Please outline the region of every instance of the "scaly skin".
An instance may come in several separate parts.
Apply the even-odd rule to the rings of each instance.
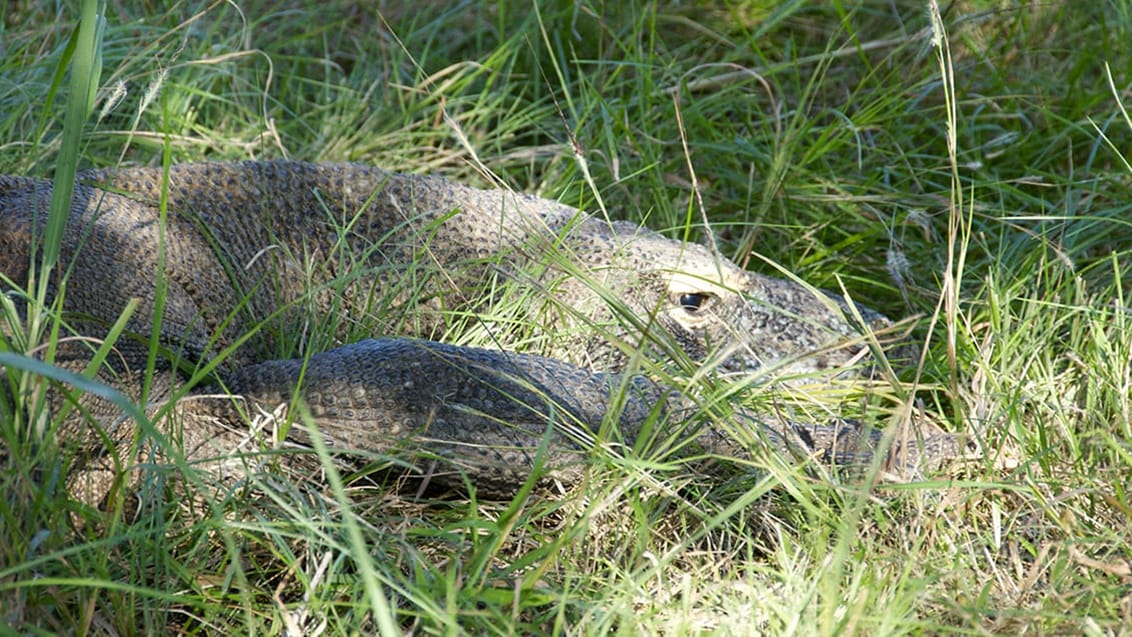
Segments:
[[[403,444],[430,448],[489,490],[514,488],[530,474],[543,439],[546,471],[560,479],[601,426],[618,391],[633,387],[616,425],[629,442],[647,419],[663,412],[673,419],[691,408],[689,401],[645,378],[614,375],[635,351],[737,373],[758,374],[773,366],[787,372],[844,374],[861,349],[841,298],[749,272],[697,245],[677,242],[625,222],[605,222],[558,203],[502,190],[483,191],[435,178],[395,174],[363,165],[284,162],[194,163],[172,167],[166,184],[160,169],[145,168],[81,173],[63,241],[62,263],[69,266],[65,303],[75,332],[99,339],[132,298],[141,301],[114,359],[102,376],[136,397],[139,388],[129,372],[144,368],[153,325],[161,201],[167,209],[162,262],[168,288],[158,335],[167,355],[159,363],[162,369],[191,367],[233,348],[220,373],[228,389],[266,407],[289,399],[299,386],[319,428],[336,449],[384,452]],[[536,330],[523,341],[548,343],[541,356],[446,346],[423,340],[375,340],[332,349],[303,362],[268,360],[275,334],[296,335],[312,314],[339,316],[350,323],[381,310],[383,333],[420,339],[443,335],[448,317],[488,307],[484,291],[499,276],[533,287],[526,307]],[[18,285],[27,283],[30,248],[41,236],[52,187],[46,181],[0,176],[0,272]],[[846,422],[835,426],[787,424],[741,412],[739,418],[758,424],[775,447],[813,450],[831,460],[869,458],[878,436]],[[242,419],[230,409],[204,399],[179,406],[190,460],[206,416],[218,416],[227,430],[238,430]],[[958,440],[933,432],[924,448],[932,461],[958,454]],[[81,346],[66,346],[58,357],[62,365],[81,370],[90,354]],[[703,444],[730,452],[735,448],[714,432],[701,436]],[[92,400],[95,417],[112,420],[113,410]],[[870,328],[888,325],[880,315],[862,310]],[[493,332],[505,346],[515,334],[502,326]],[[239,339],[256,326],[264,326],[246,343]]]

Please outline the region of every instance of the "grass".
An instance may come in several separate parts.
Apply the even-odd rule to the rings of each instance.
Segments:
[[[299,633],[410,632],[415,634],[644,633],[900,634],[911,633],[1126,634],[1132,620],[1129,474],[1132,469],[1132,337],[1127,298],[1131,244],[1128,97],[1132,16],[1122,4],[956,2],[944,8],[945,48],[933,47],[928,7],[924,2],[780,3],[390,2],[376,9],[338,2],[252,2],[109,6],[89,64],[102,68],[93,105],[68,69],[83,51],[67,49],[81,15],[41,3],[8,3],[0,28],[0,173],[52,177],[58,168],[256,157],[361,161],[483,185],[501,183],[692,240],[704,240],[703,214],[725,254],[755,270],[786,270],[816,286],[839,289],[891,316],[920,316],[915,332],[928,345],[915,403],[983,443],[983,457],[923,483],[877,487],[836,484],[768,457],[751,469],[714,474],[658,456],[646,472],[628,462],[579,492],[509,502],[425,501],[327,476],[323,492],[268,474],[201,507],[163,498],[163,478],[190,472],[185,466],[154,470],[141,511],[94,514],[68,501],[61,486],[68,457],[15,411],[1,411],[5,467],[0,480],[0,620],[6,633]],[[450,339],[470,343],[489,336],[470,329]],[[77,132],[70,118],[88,108],[92,114]],[[56,339],[47,320],[33,338]]]

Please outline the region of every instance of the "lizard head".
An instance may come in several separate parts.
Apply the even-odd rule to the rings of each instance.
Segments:
[[[558,297],[592,322],[614,326],[612,336],[630,346],[617,352],[593,338],[582,348],[584,357],[604,356],[605,361],[583,360],[577,362],[604,367],[618,367],[626,362],[624,351],[647,345],[731,373],[773,372],[777,375],[852,374],[851,367],[868,354],[864,332],[889,326],[888,319],[864,307],[853,307],[843,298],[794,281],[749,272],[700,245],[676,241],[630,224],[589,221],[586,244],[573,243],[577,262],[588,266],[581,276],[572,273],[570,285],[560,286]],[[577,360],[577,353],[555,353]]]
[[[656,302],[656,320],[693,360],[711,363],[723,371],[748,373],[775,368],[784,374],[843,373],[866,355],[865,330],[880,330],[890,324],[884,317],[866,308],[851,308],[843,298],[794,281],[775,278],[742,270],[730,262],[710,255],[697,245],[675,269],[646,273],[641,279],[655,279],[651,288],[662,292],[643,295],[642,302]]]

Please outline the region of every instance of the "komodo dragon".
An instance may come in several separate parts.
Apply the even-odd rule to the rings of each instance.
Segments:
[[[137,398],[154,327],[156,271],[161,263],[167,288],[156,338],[162,347],[158,365],[171,388],[158,381],[147,400],[153,406],[184,381],[184,372],[226,354],[217,372],[223,389],[269,410],[299,393],[320,433],[335,451],[423,451],[449,465],[437,475],[465,476],[485,493],[514,490],[536,470],[566,481],[577,476],[580,455],[613,425],[611,440],[632,443],[647,422],[682,419],[694,411],[694,399],[641,375],[617,374],[637,352],[691,369],[709,366],[726,373],[785,372],[847,374],[864,350],[845,300],[790,282],[748,272],[701,246],[671,240],[634,225],[587,216],[570,206],[503,190],[479,190],[436,178],[397,174],[364,165],[250,161],[175,165],[165,181],[161,168],[98,170],[79,174],[62,246],[62,266],[51,274],[51,296],[66,271],[65,306],[71,330],[101,339],[132,298],[140,302],[100,377]],[[42,240],[51,183],[23,177],[0,177],[0,272],[18,288],[28,283],[33,245]],[[799,450],[834,463],[869,460],[881,435],[853,424],[804,425],[736,410],[734,417],[780,450]],[[532,344],[546,355],[460,347],[424,340],[444,333],[448,320],[484,309],[507,280],[528,291],[523,306],[534,333],[492,325],[500,344]],[[393,338],[360,341],[298,360],[268,360],[281,334],[294,339],[312,314],[337,317],[343,326],[380,314]],[[228,432],[247,427],[239,403],[189,397],[178,402],[187,459],[224,453],[204,423],[218,420]],[[954,456],[959,439],[937,432],[891,449],[893,459],[908,464]],[[133,432],[98,398],[81,401],[90,419],[120,441]],[[57,353],[56,364],[82,370],[91,356],[88,346],[68,342]],[[739,447],[722,432],[706,431],[696,441],[714,452],[734,453]],[[857,314],[872,328],[887,325],[884,318],[863,308]],[[309,443],[299,424],[290,437]],[[9,293],[21,305],[26,300],[17,288]],[[72,425],[60,431],[82,439]]]

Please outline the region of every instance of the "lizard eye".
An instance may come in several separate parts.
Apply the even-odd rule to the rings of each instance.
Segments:
[[[705,306],[711,296],[704,293],[686,293],[680,295],[678,301],[680,307],[689,313],[693,313],[697,312]]]

